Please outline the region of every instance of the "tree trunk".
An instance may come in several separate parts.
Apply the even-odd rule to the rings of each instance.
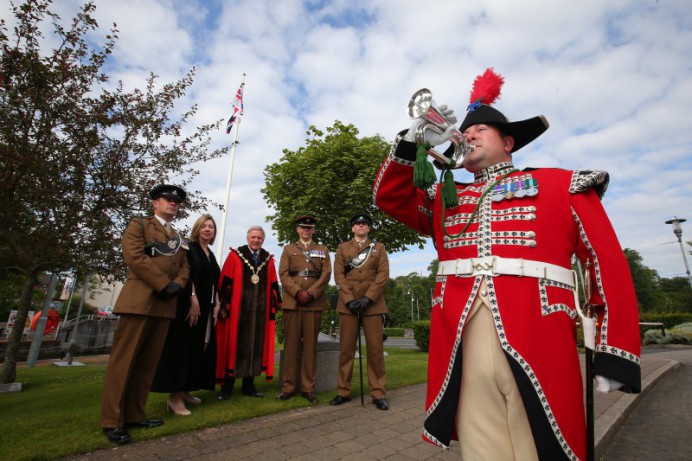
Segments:
[[[32,272],[27,277],[21,293],[20,301],[16,320],[8,341],[2,372],[0,374],[0,383],[7,384],[15,382],[16,378],[16,371],[17,355],[23,333],[24,327],[31,305],[33,290],[38,281],[36,275]]]

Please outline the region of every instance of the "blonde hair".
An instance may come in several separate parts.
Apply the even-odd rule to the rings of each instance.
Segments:
[[[215,221],[213,217],[209,214],[204,214],[197,219],[192,227],[190,241],[197,242],[199,237],[200,232],[203,225],[209,220],[213,221],[214,227],[214,237],[211,239],[210,244],[213,244],[215,240],[217,230],[217,226]]]

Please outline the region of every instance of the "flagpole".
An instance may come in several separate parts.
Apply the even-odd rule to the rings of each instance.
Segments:
[[[224,207],[219,231],[217,234],[218,240],[216,252],[218,260],[221,264],[223,260],[224,262],[223,255],[224,246],[223,245],[227,218],[228,208],[230,196],[230,192],[236,147],[238,143],[238,137],[240,125],[242,121],[242,116],[238,116],[236,121],[235,134],[231,149],[231,153],[229,163],[229,167],[226,184]],[[244,87],[246,74],[244,72],[241,87]]]

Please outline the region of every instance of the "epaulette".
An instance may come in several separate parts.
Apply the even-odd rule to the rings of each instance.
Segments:
[[[599,198],[602,198],[606,191],[609,181],[609,174],[603,170],[573,170],[570,183],[569,192],[573,194],[580,193],[592,188],[595,190]]]

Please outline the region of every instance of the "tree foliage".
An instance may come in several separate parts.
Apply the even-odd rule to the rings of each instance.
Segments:
[[[628,262],[634,285],[640,312],[665,313],[677,313],[692,312],[692,288],[687,277],[660,278],[656,270],[651,269],[643,264],[643,259],[637,251],[625,248],[624,252]]]
[[[388,307],[387,326],[411,327],[417,321],[430,319],[431,304],[438,264],[438,260],[434,259],[429,266],[427,274],[411,273],[391,280],[385,290],[385,297]]]
[[[265,199],[277,212],[267,218],[278,235],[279,242],[284,244],[296,240],[294,219],[301,214],[314,214],[319,221],[315,238],[325,244],[334,252],[339,243],[352,238],[350,219],[355,214],[365,212],[373,217],[371,237],[385,244],[389,252],[401,251],[411,244],[422,247],[423,237],[384,214],[373,204],[372,191],[374,178],[389,149],[388,143],[380,136],[358,138],[359,131],[351,124],[346,125],[338,120],[324,132],[311,125],[307,131],[306,145],[295,151],[284,149],[283,156],[279,162],[267,166],[264,171],[266,186],[262,189]]]
[[[150,213],[149,189],[157,183],[172,182],[185,187],[197,173],[190,165],[222,155],[227,149],[209,151],[210,132],[220,127],[221,120],[194,128],[185,127],[197,111],[194,106],[177,115],[175,104],[193,83],[194,68],[177,82],[159,84],[156,74],[149,74],[145,89],[126,90],[121,82],[109,86],[108,76],[101,71],[117,40],[116,24],[106,33],[101,44],[91,33],[98,30],[93,2],[84,4],[70,21],[63,22],[51,9],[51,0],[28,0],[19,6],[11,5],[17,23],[11,35],[4,21],[0,24],[0,190],[0,271],[16,271],[26,277],[21,297],[18,321],[23,321],[29,307],[30,293],[25,292],[42,272],[63,271],[122,278],[124,267],[120,252],[120,239],[125,226],[131,217]],[[13,353],[22,335],[12,335],[0,381],[9,382],[14,379]],[[209,200],[190,190],[189,199],[180,216],[206,208]],[[41,34],[46,28],[52,31],[52,41]]]
[[[661,295],[659,287],[659,277],[657,271],[649,268],[643,264],[643,258],[636,250],[625,248],[624,253],[627,260],[634,285],[639,308],[640,312],[646,312],[655,311],[661,300]]]
[[[670,278],[660,278],[660,288],[664,295],[664,302],[660,309],[657,309],[656,312],[676,313],[692,313],[692,288],[687,277],[679,277]]]

